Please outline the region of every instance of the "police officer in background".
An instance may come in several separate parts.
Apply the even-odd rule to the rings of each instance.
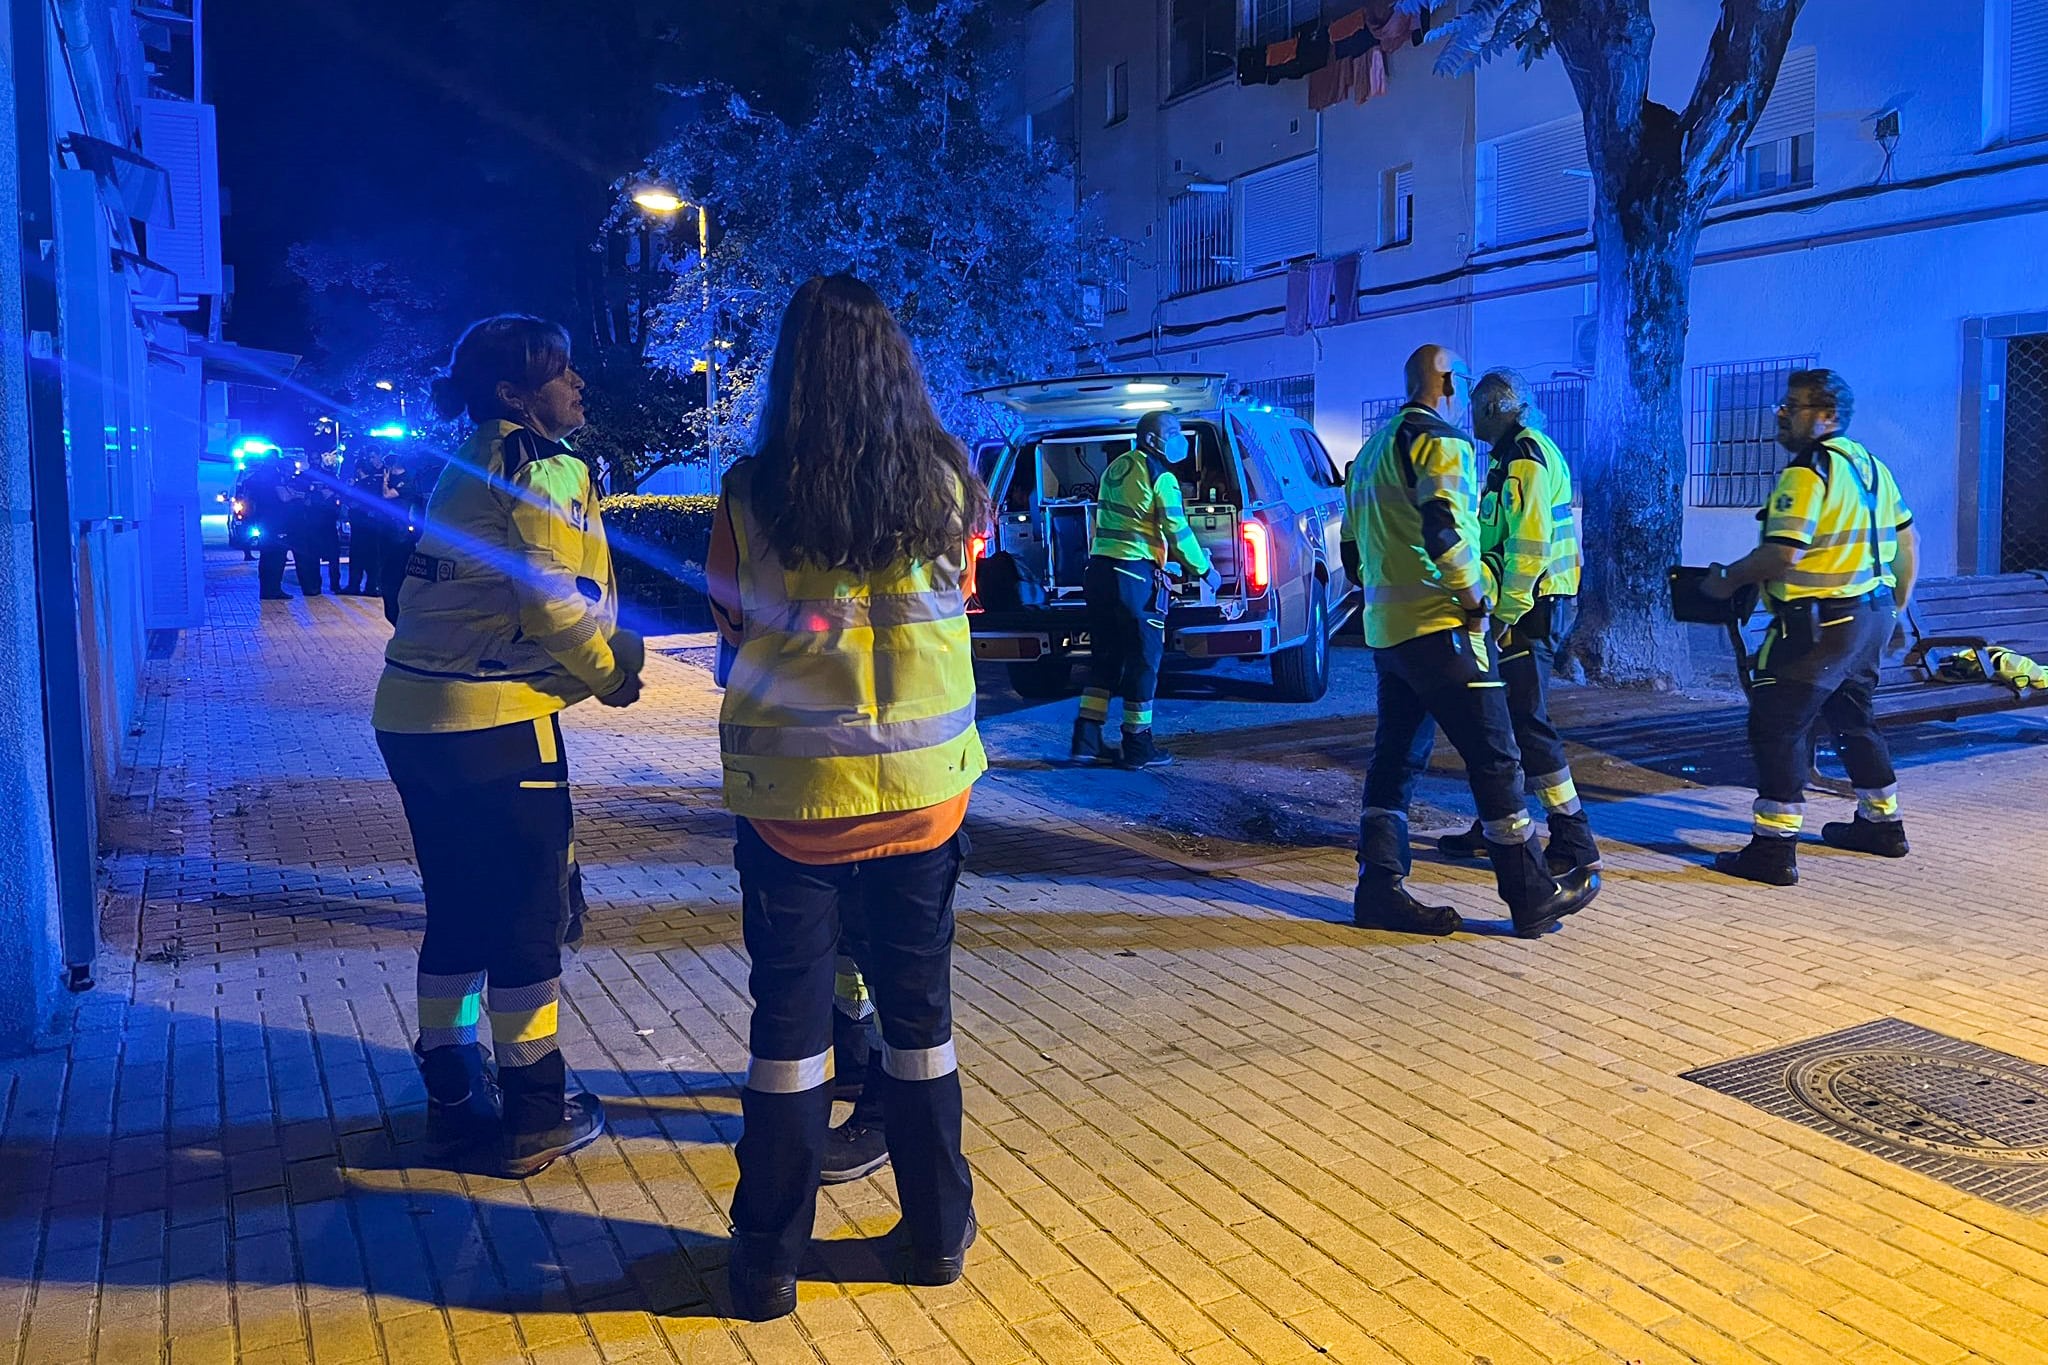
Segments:
[[[1881,657],[1910,598],[1918,570],[1918,536],[1893,476],[1883,462],[1845,434],[1853,414],[1853,394],[1839,373],[1816,369],[1793,372],[1777,414],[1778,441],[1793,456],[1759,515],[1763,536],[1756,550],[1731,565],[1715,565],[1701,586],[1710,597],[1727,598],[1746,584],[1762,584],[1773,618],[1751,674],[1749,736],[1758,775],[1751,843],[1715,858],[1716,869],[1767,885],[1797,883],[1796,849],[1811,763],[1810,735],[1816,720],[1825,720],[1835,734],[1859,804],[1854,820],[1825,824],[1822,841],[1837,848],[1896,858],[1908,853],[1894,769],[1871,710]]]
[[[1427,765],[1440,724],[1465,762],[1500,895],[1520,936],[1534,937],[1593,899],[1601,884],[1594,869],[1578,866],[1555,880],[1545,870],[1524,801],[1522,774],[1506,693],[1489,636],[1491,607],[1480,557],[1479,500],[1472,443],[1447,419],[1463,407],[1471,380],[1463,362],[1446,348],[1426,345],[1409,358],[1406,369],[1409,402],[1361,450],[1347,476],[1343,547],[1346,568],[1364,588],[1366,634],[1378,677],[1377,727],[1365,785],[1353,919],[1361,926],[1445,936],[1463,926],[1455,909],[1419,902],[1403,884],[1410,867],[1408,812],[1415,780]]]
[[[1134,447],[1109,465],[1099,487],[1096,528],[1083,584],[1091,635],[1089,676],[1070,741],[1070,757],[1076,761],[1113,760],[1128,768],[1163,766],[1173,760],[1153,739],[1153,709],[1171,599],[1167,563],[1176,561],[1214,590],[1221,579],[1186,518],[1178,478],[1169,466],[1185,457],[1188,443],[1179,420],[1168,411],[1147,412],[1138,424]],[[1102,738],[1112,693],[1123,701],[1121,751],[1108,749]]]
[[[1580,547],[1574,511],[1572,475],[1560,450],[1543,429],[1543,415],[1526,380],[1513,370],[1490,370],[1473,389],[1474,434],[1491,445],[1489,469],[1481,504],[1481,559],[1495,604],[1495,648],[1527,786],[1545,810],[1549,831],[1547,869],[1556,876],[1578,867],[1600,870],[1600,853],[1574,783],[1564,745],[1547,712],[1547,689],[1557,650],[1570,629],[1581,573]],[[1468,831],[1439,839],[1439,849],[1450,857],[1481,858],[1488,852],[1482,823],[1476,820]]]

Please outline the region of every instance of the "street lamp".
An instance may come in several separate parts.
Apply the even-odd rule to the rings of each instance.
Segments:
[[[707,445],[711,445],[713,414],[717,397],[718,373],[714,321],[711,315],[711,283],[708,264],[708,211],[705,205],[684,200],[673,191],[657,184],[643,184],[632,190],[632,201],[647,213],[667,217],[687,208],[695,209],[698,241],[702,307],[706,318],[707,338],[705,362]],[[648,251],[643,250],[642,269],[646,268]],[[714,473],[716,469],[715,449],[711,453]]]

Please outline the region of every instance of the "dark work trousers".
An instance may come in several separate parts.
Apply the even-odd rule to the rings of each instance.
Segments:
[[[1812,730],[1823,720],[1833,731],[1864,817],[1878,822],[1899,820],[1896,777],[1887,745],[1876,726],[1872,708],[1882,654],[1896,627],[1897,607],[1891,590],[1883,588],[1863,598],[1826,600],[1819,603],[1817,641],[1801,649],[1788,642],[1781,620],[1772,622],[1757,656],[1750,689],[1749,736],[1758,776],[1753,828],[1759,836],[1796,837],[1803,825],[1805,789],[1811,772]]]
[[[283,581],[288,550],[284,544],[262,543],[258,555],[259,592],[267,597],[283,594]]]
[[[1372,652],[1378,679],[1377,727],[1366,779],[1358,854],[1362,878],[1399,879],[1411,871],[1408,813],[1416,780],[1427,767],[1434,745],[1435,727],[1440,725],[1462,758],[1488,842],[1500,895],[1511,906],[1533,902],[1551,890],[1533,840],[1534,824],[1525,807],[1521,766],[1505,689],[1493,651],[1482,630],[1444,630]]]
[[[259,591],[265,594],[282,594],[287,554],[291,557],[297,582],[302,592],[309,596],[321,595],[320,568],[318,559],[299,547],[297,542],[272,541],[263,544],[259,552]]]
[[[488,1013],[509,1131],[532,1134],[562,1122],[565,1072],[556,1037],[562,940],[570,906],[572,807],[558,718],[552,716],[478,731],[432,734],[378,733],[378,742],[405,809],[424,890],[427,921],[420,952],[418,981],[423,1050],[476,1043],[480,1016]]]
[[[914,1253],[935,1256],[955,1253],[964,1240],[971,1210],[972,1178],[962,1151],[962,1096],[952,1040],[951,975],[955,889],[968,846],[964,831],[932,851],[837,865],[800,864],[775,852],[744,818],[738,822],[735,862],[742,891],[743,936],[751,961],[750,1067],[742,1098],[744,1128],[736,1150],[740,1176],[732,1207],[734,1231],[754,1266],[768,1273],[795,1273],[811,1234],[831,1105],[835,958],[842,941],[856,953],[880,1020],[883,1124],[900,1200],[904,1233]]]
[[[348,591],[352,594],[381,594],[381,579],[385,555],[384,540],[388,533],[382,517],[365,512],[352,517],[350,546],[348,555],[349,571]]]
[[[1588,865],[1599,858],[1569,764],[1564,742],[1548,715],[1548,687],[1559,644],[1568,636],[1576,606],[1572,597],[1541,597],[1521,619],[1503,630],[1496,643],[1501,678],[1506,684],[1508,707],[1529,793],[1544,807],[1550,825],[1552,855],[1567,854],[1574,865]]]
[[[1080,712],[1083,719],[1105,721],[1110,697],[1121,696],[1123,703],[1122,728],[1129,730],[1149,730],[1165,641],[1165,626],[1170,598],[1170,580],[1164,571],[1148,561],[1121,560],[1098,555],[1090,558],[1084,575],[1084,594],[1090,625],[1090,664]]]

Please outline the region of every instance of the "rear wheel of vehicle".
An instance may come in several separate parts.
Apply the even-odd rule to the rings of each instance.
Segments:
[[[1008,675],[1012,687],[1020,697],[1030,700],[1044,700],[1064,697],[1071,692],[1071,666],[1067,658],[1049,657],[1026,663],[1012,663],[1008,665]]]
[[[1271,657],[1272,678],[1280,699],[1291,702],[1314,702],[1326,694],[1329,682],[1328,616],[1325,584],[1318,580],[1311,584],[1308,635],[1301,644],[1281,651]]]

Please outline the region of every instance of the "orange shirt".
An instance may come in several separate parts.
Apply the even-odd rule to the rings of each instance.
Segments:
[[[809,865],[833,865],[931,851],[955,836],[964,821],[971,789],[945,802],[912,810],[821,820],[751,820],[754,829],[772,850],[793,861]],[[737,544],[727,504],[722,496],[715,515],[706,564],[707,590],[719,634],[736,649],[742,637]]]

